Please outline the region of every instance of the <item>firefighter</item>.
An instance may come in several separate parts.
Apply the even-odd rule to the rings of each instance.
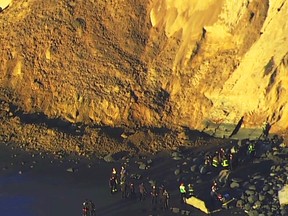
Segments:
[[[189,198],[193,196],[194,194],[194,189],[192,184],[188,184],[188,189],[187,198]]]
[[[179,187],[180,194],[181,198],[180,202],[181,204],[186,203],[186,189],[184,183],[181,183]]]
[[[229,166],[229,161],[227,157],[225,156],[223,156],[221,164],[223,168],[228,168]]]
[[[217,151],[216,153],[213,157],[212,162],[212,166],[216,168],[219,166],[219,160],[217,152],[218,153]]]
[[[249,157],[252,158],[255,156],[255,144],[252,142],[250,142],[248,146],[247,152]]]
[[[117,181],[115,177],[116,176],[111,176],[109,181],[110,193],[112,194],[116,192],[117,192]]]
[[[157,204],[157,199],[158,195],[156,186],[154,185],[153,184],[151,193],[152,199],[152,204]]]
[[[213,159],[211,155],[210,154],[206,154],[205,156],[205,160],[204,164],[207,166],[211,166],[212,165],[212,161]]]
[[[216,181],[214,180],[211,187],[211,191],[210,194],[212,199],[215,199],[217,197],[218,185]]]

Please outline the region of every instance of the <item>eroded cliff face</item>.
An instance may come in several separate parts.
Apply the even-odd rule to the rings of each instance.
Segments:
[[[26,113],[43,113],[50,118],[61,118],[73,123],[82,123],[89,125],[136,128],[143,127],[167,127],[173,129],[185,127],[202,130],[210,123],[237,124],[240,119],[244,119],[242,127],[261,127],[264,121],[271,123],[271,132],[281,132],[287,130],[288,124],[287,90],[288,86],[288,48],[287,44],[288,26],[287,20],[288,6],[285,0],[241,0],[237,1],[225,0],[189,0],[174,1],[166,0],[139,1],[131,0],[81,1],[73,0],[55,1],[33,0],[15,1],[7,9],[0,14],[1,35],[0,66],[1,99],[18,106]]]

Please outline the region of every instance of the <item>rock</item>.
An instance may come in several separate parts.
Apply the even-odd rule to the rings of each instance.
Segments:
[[[258,216],[259,215],[257,211],[256,210],[252,210],[248,212],[248,215],[251,216]]]
[[[17,173],[21,175],[21,174],[24,172],[20,171]]]
[[[113,159],[112,154],[110,154],[106,155],[103,159],[105,160],[103,161],[110,162],[115,162],[114,157]]]
[[[134,174],[134,173],[130,175],[131,180],[132,179],[136,179],[139,180],[142,176],[139,174]]]
[[[180,209],[178,208],[173,207],[171,211],[174,213],[179,213],[180,211]]]
[[[256,192],[251,190],[247,190],[244,192],[248,195],[254,195],[255,193]]]
[[[264,185],[262,190],[264,191],[268,191],[269,190],[269,186],[268,185]]]
[[[254,190],[255,191],[256,190],[256,186],[255,185],[251,185],[247,188],[249,188],[249,190]]]
[[[249,211],[251,209],[251,205],[247,203],[244,205],[244,209],[247,211]]]
[[[147,167],[145,163],[142,162],[140,163],[138,168],[142,170],[148,169],[147,168]]]
[[[253,204],[257,199],[258,198],[254,195],[249,195],[251,196],[247,196],[249,197],[247,198],[249,203]]]
[[[147,165],[151,165],[153,163],[152,159],[148,159],[150,160],[147,160],[146,164],[147,162]]]
[[[258,199],[260,202],[264,200],[265,200],[266,196],[262,194],[258,194]]]
[[[190,211],[185,210],[181,210],[181,215],[190,215]]]
[[[179,175],[181,172],[181,170],[180,169],[176,169],[174,172],[175,175]]]
[[[196,172],[197,166],[198,165],[194,165],[193,166],[192,165],[190,169],[192,172]]]
[[[199,172],[202,174],[206,174],[208,170],[207,168],[208,167],[204,165],[200,165],[199,168]]]
[[[235,182],[232,182],[230,185],[230,186],[232,189],[235,188],[239,188],[240,184],[239,186],[239,183]]]
[[[241,208],[242,209],[244,205],[244,201],[242,200],[238,200],[236,203],[236,207],[239,208]]]
[[[68,172],[74,172],[75,171],[74,168],[69,168],[65,170]]]
[[[173,160],[178,160],[176,161],[183,159],[181,157],[177,156],[173,157]]]
[[[234,182],[239,183],[243,182],[243,179],[237,178],[232,178],[231,181]]]
[[[258,200],[254,203],[253,208],[254,209],[259,209],[261,206],[261,202]]]
[[[275,192],[271,189],[267,191],[268,194],[273,195],[274,193]]]

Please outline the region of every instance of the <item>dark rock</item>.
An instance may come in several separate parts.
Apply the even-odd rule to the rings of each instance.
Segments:
[[[240,184],[239,186],[239,183],[235,182],[232,182],[230,185],[230,186],[232,189],[235,188],[239,188]]]
[[[260,193],[259,195],[258,193],[258,199],[261,203],[261,201],[265,200],[266,196],[265,195]]]
[[[190,169],[192,172],[196,172],[197,166],[198,165],[194,165],[193,166],[192,165]]]
[[[244,204],[244,201],[242,200],[238,200],[236,203],[236,207],[239,208],[243,208]]]
[[[69,168],[65,170],[68,172],[74,172],[76,170],[73,168]]]
[[[181,172],[181,170],[180,169],[176,169],[174,172],[175,175],[179,175]]]
[[[254,195],[249,195],[251,196],[247,196],[249,197],[247,198],[249,203],[253,204],[257,199],[258,198]]]
[[[253,208],[255,209],[259,209],[261,206],[261,202],[258,200],[254,203]]]
[[[176,207],[172,208],[171,212],[172,211],[174,213],[179,213],[180,211],[180,209],[178,208],[174,208]]]
[[[256,210],[252,210],[248,212],[248,215],[251,216],[258,216],[259,215],[257,211]]]
[[[244,192],[248,195],[254,195],[255,193],[256,192],[251,190],[247,190]]]
[[[256,190],[256,186],[255,185],[251,185],[247,188],[249,188],[249,190],[254,190],[255,191]]]
[[[239,183],[243,182],[243,179],[237,178],[232,178],[231,181],[234,182]]]
[[[114,157],[113,159],[112,154],[110,154],[106,155],[103,159],[105,160],[103,161],[110,162],[115,162]]]

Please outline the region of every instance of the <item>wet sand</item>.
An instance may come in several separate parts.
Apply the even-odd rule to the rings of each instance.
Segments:
[[[34,153],[28,153],[17,149],[11,150],[11,146],[7,146],[3,144],[1,146],[0,165],[1,169],[0,174],[0,210],[1,216],[61,216],[65,215],[74,216],[78,216],[82,214],[82,202],[87,198],[91,200],[96,204],[96,216],[137,215],[181,215],[181,213],[177,214],[170,211],[162,211],[160,204],[152,206],[149,194],[143,203],[138,200],[122,199],[120,192],[112,195],[109,192],[108,181],[111,173],[112,167],[116,167],[119,171],[124,159],[111,164],[98,159],[90,160],[84,158],[80,159],[76,157],[66,157],[63,159],[55,159],[54,155]],[[131,158],[127,164],[129,173],[138,173],[142,175],[141,180],[133,180],[136,186],[137,193],[139,183],[143,181],[150,194],[150,187],[149,180],[156,180],[159,184],[163,183],[171,194],[170,206],[184,210],[189,210],[192,215],[206,215],[191,206],[180,204],[178,191],[179,181],[185,179],[174,174],[175,169],[184,161],[174,161],[167,153],[162,153],[155,156],[151,156],[153,162],[150,169],[146,170],[139,170],[136,161],[146,161],[150,158]],[[207,189],[212,177],[208,177],[196,190],[200,195],[202,193],[207,194]],[[212,215],[244,215],[243,211],[235,208],[234,210],[222,211]],[[68,172],[67,168],[73,168],[75,172]]]

